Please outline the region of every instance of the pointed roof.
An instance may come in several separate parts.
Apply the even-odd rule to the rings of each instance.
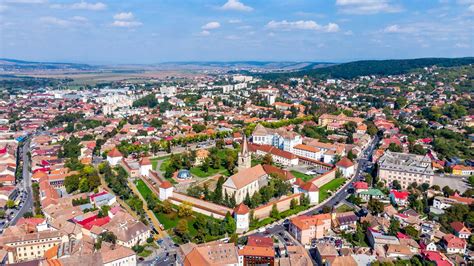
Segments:
[[[353,162],[346,157],[343,157],[340,161],[336,163],[336,166],[346,168],[350,167],[354,165]]]
[[[151,163],[148,157],[142,157],[141,162],[140,160],[140,165],[151,165]]]
[[[248,152],[248,147],[247,138],[245,134],[243,134],[243,141],[242,145],[241,154],[247,154]]]
[[[120,151],[116,148],[114,148],[106,155],[109,157],[113,157],[111,158],[116,157],[114,158],[119,157],[123,157],[123,156]]]
[[[172,185],[169,181],[165,181],[161,183],[159,187],[165,189],[171,188],[172,186]]]
[[[249,213],[250,209],[243,203],[241,203],[235,207],[234,212],[236,214],[241,215]]]
[[[307,182],[301,186],[300,187],[301,189],[309,192],[318,191],[319,191],[319,188],[311,182]]]

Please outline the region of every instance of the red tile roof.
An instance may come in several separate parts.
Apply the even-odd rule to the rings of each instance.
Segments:
[[[109,157],[123,157],[123,156],[120,151],[116,148],[114,148],[106,155]]]
[[[268,237],[251,235],[250,237],[249,235],[247,242],[247,246],[254,246],[269,247],[273,247],[274,242],[273,241],[271,237]]]
[[[340,161],[336,163],[336,167],[337,166],[345,168],[348,168],[354,165],[354,163],[346,157],[343,157]]]
[[[391,193],[396,199],[400,199],[405,200],[408,198],[409,194],[409,192],[405,191],[400,191],[392,190]]]
[[[353,184],[353,188],[357,190],[358,189],[368,189],[368,184],[366,182],[360,181],[355,182]]]
[[[159,187],[165,189],[171,188],[172,186],[172,185],[169,181],[165,181],[161,183]]]
[[[250,209],[243,203],[241,203],[234,208],[234,213],[240,215],[241,215],[249,213]]]
[[[303,190],[308,191],[319,191],[319,188],[311,182],[307,182],[301,186],[299,187]]]
[[[462,249],[466,247],[466,241],[463,239],[457,237],[452,234],[448,234],[444,236],[443,239],[446,243],[448,248],[451,248]]]
[[[465,227],[465,226],[462,222],[456,221],[457,222],[453,222],[450,224],[453,229],[457,232],[466,231],[466,230],[469,231],[469,229]]]

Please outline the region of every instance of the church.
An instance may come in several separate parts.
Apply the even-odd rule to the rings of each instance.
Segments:
[[[246,136],[244,135],[242,146],[241,150],[238,157],[238,172],[227,179],[223,185],[223,196],[224,198],[226,193],[230,197],[235,197],[237,205],[243,201],[248,193],[249,197],[250,197],[262,187],[268,185],[268,175],[265,171],[262,165],[251,166],[251,155],[248,149],[248,145]]]

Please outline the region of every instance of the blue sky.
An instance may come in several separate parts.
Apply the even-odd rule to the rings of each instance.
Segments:
[[[324,61],[341,62],[362,59],[410,58],[421,57],[453,57],[474,55],[474,0],[409,0],[405,1],[389,0],[218,0],[137,0],[133,1],[105,0],[73,0],[67,1],[45,0],[0,0],[0,57],[30,60],[80,62],[101,64],[122,63],[155,63],[171,61],[198,61],[259,60]]]

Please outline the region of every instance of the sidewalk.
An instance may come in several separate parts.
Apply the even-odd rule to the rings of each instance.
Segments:
[[[166,232],[166,231],[161,230],[160,222],[158,220],[153,212],[149,209],[146,201],[138,190],[133,182],[128,181],[128,184],[129,186],[132,190],[143,202],[143,207],[147,215],[153,224],[153,225],[158,232],[160,237],[161,238],[166,237],[168,236]]]

